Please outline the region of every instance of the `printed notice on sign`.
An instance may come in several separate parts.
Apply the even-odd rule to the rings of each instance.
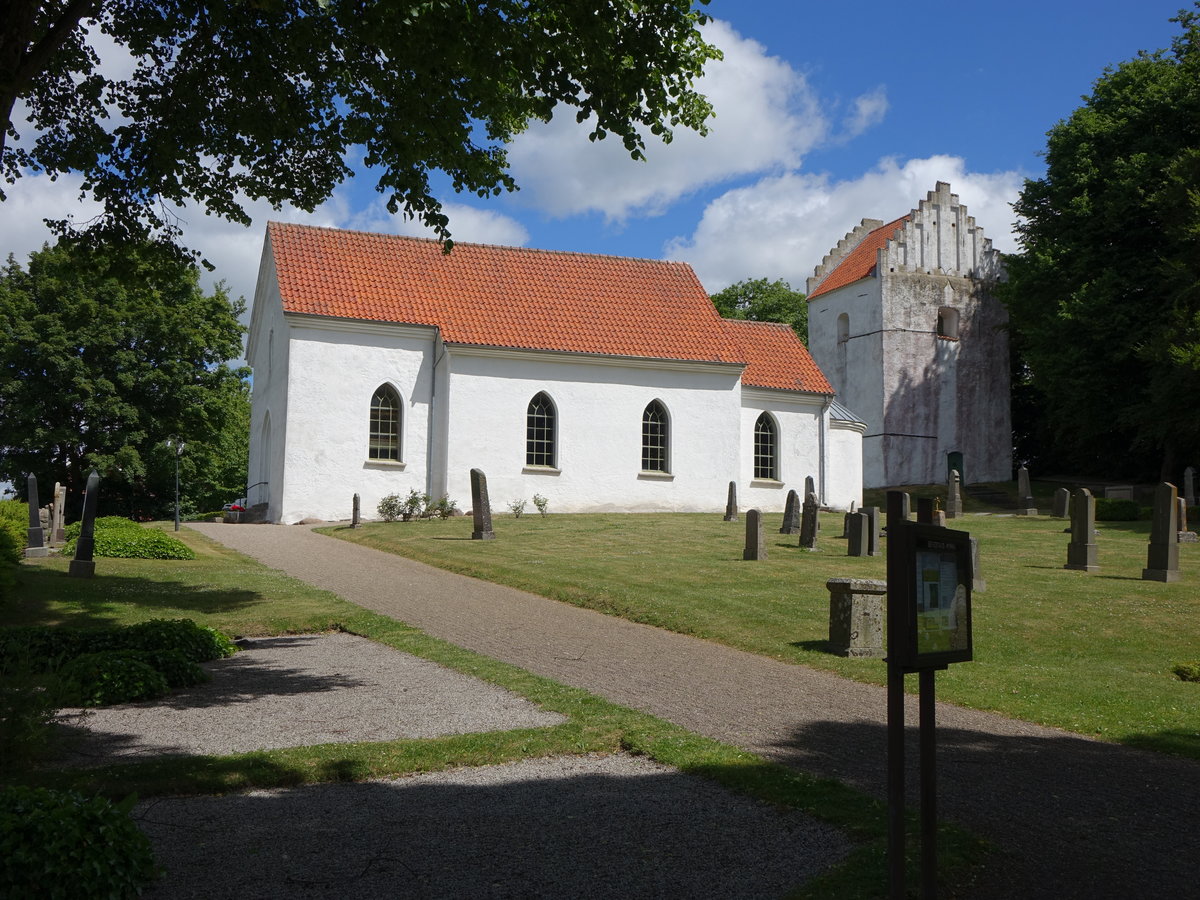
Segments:
[[[952,544],[929,541],[927,546],[916,551],[916,602],[917,654],[924,654],[963,650],[969,648],[969,625],[967,619],[967,589],[959,574],[957,550]]]

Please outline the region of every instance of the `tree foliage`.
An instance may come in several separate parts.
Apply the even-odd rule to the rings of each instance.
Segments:
[[[1200,12],[1184,10],[1176,20],[1183,29],[1169,50],[1142,54],[1104,72],[1080,108],[1048,133],[1046,176],[1027,181],[1016,205],[1023,253],[1008,260],[1010,279],[1002,293],[1009,307],[1019,361],[1018,386],[1029,395],[1023,408],[1037,413],[1018,424],[1038,446],[1023,455],[1044,454],[1041,466],[1115,477],[1178,477],[1177,468],[1200,461],[1200,419],[1195,413],[1200,387]]]
[[[379,171],[377,185],[393,213],[403,209],[449,238],[448,222],[431,190],[430,173],[441,169],[457,190],[485,196],[514,189],[503,146],[532,120],[549,120],[559,105],[572,108],[581,123],[593,115],[592,140],[612,135],[637,159],[643,156],[647,131],[669,142],[674,127],[702,129],[712,107],[690,87],[717,50],[702,40],[698,28],[708,20],[687,0],[239,0],[220,4],[193,0],[9,0],[0,43],[0,170],[10,183],[26,171],[83,173],[86,192],[104,204],[104,213],[91,229],[108,237],[178,236],[168,205],[198,204],[208,213],[246,224],[245,197],[312,210],[352,173],[348,158]],[[101,68],[94,47],[97,33],[129,54],[133,71],[123,78]],[[21,101],[27,125],[13,120],[16,102]]]
[[[737,282],[710,297],[723,318],[782,323],[790,325],[807,346],[807,302],[805,294],[793,290],[788,282],[781,279],[770,282],[763,278]]]
[[[231,302],[222,287],[209,296],[200,289],[198,270],[155,244],[122,249],[62,242],[32,254],[24,269],[11,256],[0,277],[0,479],[9,479],[23,492],[27,473],[36,474],[44,503],[55,480],[66,485],[75,511],[89,472],[95,467],[103,479],[101,514],[164,515],[174,504],[175,452],[164,445],[168,438],[181,439],[188,445],[180,461],[183,493],[192,506],[211,510],[244,492],[247,461],[249,400],[244,370],[233,370],[225,363],[241,354],[243,302]]]

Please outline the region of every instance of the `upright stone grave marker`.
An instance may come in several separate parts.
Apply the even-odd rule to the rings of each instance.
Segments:
[[[747,511],[745,545],[743,553],[743,560],[765,560],[767,556],[767,551],[763,535],[762,518],[761,511],[757,509],[751,509]]]
[[[1065,487],[1061,487],[1056,490],[1053,501],[1051,517],[1062,518],[1068,518],[1070,511],[1070,503],[1071,495],[1069,490]]]
[[[785,509],[782,524],[779,530],[779,534],[799,534],[801,530],[801,514],[799,497],[793,488],[788,493],[785,504]]]
[[[868,519],[868,556],[876,556],[880,554],[880,519],[878,507],[866,507],[863,511]]]
[[[1151,533],[1148,548],[1147,565],[1142,574],[1142,579],[1164,582],[1174,582],[1179,580],[1178,554],[1178,521],[1177,490],[1175,486],[1164,481],[1155,488]]]
[[[1184,472],[1184,498],[1189,506],[1194,506],[1197,504],[1195,488],[1195,468],[1189,465]]]
[[[352,501],[352,511],[351,528],[359,528],[361,524],[360,519],[360,494],[354,493]]]
[[[979,546],[977,538],[970,537],[972,573],[973,578],[972,591],[982,592],[986,590],[986,581],[982,576],[980,568]]]
[[[41,523],[41,513],[38,504],[38,493],[36,475],[30,474],[27,478],[27,497],[29,514],[28,518],[27,545],[23,556],[30,558],[47,556],[49,551],[44,539],[44,530]]]
[[[70,564],[68,574],[72,577],[90,578],[94,576],[95,569],[94,554],[94,528],[98,499],[98,487],[100,478],[94,469],[89,476],[86,485],[80,535],[77,540],[75,556]]]
[[[843,529],[842,538],[849,538],[851,531],[851,525],[850,516],[856,513],[856,501],[851,501],[849,509],[843,518]]]
[[[917,524],[932,525],[934,516],[934,504],[932,498],[918,498],[917,503]]]
[[[63,484],[55,482],[54,497],[52,508],[52,532],[49,538],[50,543],[60,544],[65,542],[65,509],[66,489]]]
[[[1188,523],[1188,505],[1186,501],[1183,497],[1178,497],[1178,526],[1179,530],[1177,534],[1179,543],[1194,543],[1198,542],[1198,537],[1195,531],[1189,530]]]
[[[473,467],[470,471],[474,530],[472,534],[472,540],[494,540],[495,536],[492,527],[491,511],[485,474],[479,469]]]
[[[738,521],[738,508],[736,482],[729,481],[726,509],[723,521],[734,522]]]
[[[1074,495],[1072,503],[1071,534],[1071,541],[1068,546],[1067,556],[1068,560],[1064,568],[1089,572],[1098,571],[1097,554],[1097,546],[1094,540],[1095,512],[1095,500],[1089,489],[1083,488]]]
[[[944,511],[946,519],[955,519],[962,516],[962,504],[960,480],[960,475],[956,469],[952,469],[947,484],[947,503]]]
[[[878,580],[847,578],[834,578],[826,581],[830,596],[829,619],[829,643],[831,652],[843,656],[877,658],[884,657],[883,638],[883,599],[887,592],[887,582]]]
[[[815,482],[813,476],[810,475],[805,477],[804,491],[803,495],[806,500],[808,495],[815,493]]]
[[[870,538],[869,533],[870,521],[867,515],[861,512],[848,514],[848,556],[862,557],[869,555]]]
[[[1039,514],[1032,497],[1030,478],[1027,468],[1023,466],[1018,470],[1018,508],[1015,515],[1026,516],[1034,516]]]
[[[800,528],[799,546],[804,549],[815,550],[817,542],[819,503],[815,493],[809,493],[803,503]]]

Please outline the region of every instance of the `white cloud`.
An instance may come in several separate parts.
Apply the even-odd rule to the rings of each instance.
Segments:
[[[855,99],[853,112],[844,119],[840,139],[844,141],[853,139],[883,121],[889,107],[886,90],[883,85],[874,90]]]
[[[653,137],[647,138],[646,162],[633,162],[619,140],[610,138],[592,143],[586,138],[592,124],[577,124],[567,108],[549,124],[535,123],[508,148],[511,167],[522,190],[521,198],[556,217],[598,210],[610,220],[621,220],[633,214],[656,214],[681,197],[704,186],[734,177],[799,166],[802,155],[827,137],[828,123],[805,77],[780,58],[769,56],[762,44],[743,38],[725,22],[715,21],[705,27],[705,38],[724,52],[724,61],[710,63],[696,87],[712,101],[716,115],[705,138],[685,128],[676,129],[672,143],[665,145]]]
[[[710,202],[693,234],[668,242],[663,257],[689,262],[708,291],[713,292],[738,281],[751,278],[783,278],[800,291],[822,257],[863,218],[893,220],[913,209],[939,181],[947,181],[996,248],[1010,253],[1017,249],[1012,227],[1015,217],[1009,205],[1017,198],[1024,176],[1014,171],[988,174],[969,172],[961,157],[935,156],[899,163],[893,159],[882,159],[876,168],[856,180],[833,182],[826,176],[792,173],[762,179],[753,185],[728,192]]]

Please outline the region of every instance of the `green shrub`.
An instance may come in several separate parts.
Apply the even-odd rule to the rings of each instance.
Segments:
[[[165,676],[143,659],[138,651],[114,650],[85,654],[75,658],[62,666],[61,675],[71,700],[81,706],[106,705],[152,699],[163,696],[170,691]]]
[[[48,743],[51,735],[51,723],[62,699],[58,680],[52,676],[34,674],[27,672],[14,672],[0,677],[0,770],[8,771],[11,766],[30,763],[38,758]]]
[[[149,651],[129,651],[163,675],[170,689],[174,690],[193,686],[211,681],[211,677],[205,670],[178,650],[172,649],[162,649]]]
[[[1178,664],[1173,671],[1180,680],[1192,682],[1200,682],[1200,661],[1196,662]]]
[[[190,619],[179,619],[173,620],[155,619],[121,628],[115,645],[123,649],[148,650],[176,650],[181,652],[186,659],[196,662],[220,659],[230,656],[237,651],[236,645],[225,635],[213,628],[199,625]]]
[[[444,495],[432,506],[430,506],[428,512],[443,520],[452,517],[458,509],[456,501],[450,499],[448,495]]]
[[[392,493],[382,498],[377,507],[377,514],[386,522],[393,522],[400,518],[402,510],[403,502],[398,494]]]
[[[1135,501],[1127,499],[1098,497],[1095,501],[1095,517],[1097,521],[1134,521],[1139,519],[1141,510]]]
[[[171,559],[195,559],[195,553],[178,539],[158,529],[144,527],[128,519],[110,516],[96,519],[94,530],[94,556],[110,558]],[[68,540],[62,551],[64,555],[74,556],[81,527],[80,523],[72,523],[66,530]]]
[[[421,517],[429,506],[431,499],[428,494],[421,493],[413,488],[401,506],[401,516],[404,521],[411,521],[412,519]]]
[[[26,787],[0,787],[0,897],[72,898],[81,896],[115,898],[137,897],[157,875],[149,840],[129,816],[136,798],[132,796],[117,805],[101,797],[86,798],[78,793]]]

